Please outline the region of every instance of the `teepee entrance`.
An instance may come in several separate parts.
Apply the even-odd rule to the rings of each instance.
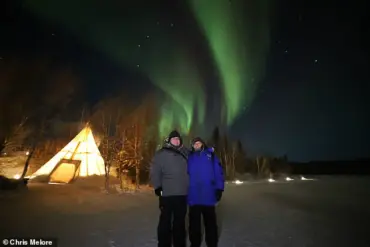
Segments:
[[[80,165],[80,161],[62,159],[57,165],[51,173],[50,176],[50,180],[48,180],[52,183],[68,183],[72,182],[76,175],[78,176],[78,170]]]
[[[69,183],[78,178],[79,177],[85,177],[95,175],[105,175],[105,166],[104,161],[96,144],[93,136],[91,128],[87,126],[69,143],[65,147],[33,174],[30,177],[30,179],[35,179],[38,177],[42,177],[48,181],[54,183]]]

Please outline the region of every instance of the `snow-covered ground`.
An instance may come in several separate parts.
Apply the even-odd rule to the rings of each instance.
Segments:
[[[313,181],[290,181],[292,182],[228,184],[222,201],[218,207],[221,237],[219,247],[249,246],[254,247],[311,247],[345,246],[368,247],[370,242],[370,178],[330,177],[323,177]],[[107,195],[94,188],[79,188],[67,185],[54,185],[44,186],[35,184],[30,186],[29,191],[17,192],[0,192],[0,234],[2,238],[11,236],[28,237],[58,237],[60,247],[105,247],[156,247],[156,227],[159,213],[157,200],[152,192],[142,192],[134,194],[121,194]]]

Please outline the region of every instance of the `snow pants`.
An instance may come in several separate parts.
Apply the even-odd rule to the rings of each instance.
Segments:
[[[186,231],[185,220],[187,212],[187,196],[169,196],[167,197],[160,197],[160,205],[159,205],[161,212],[157,231],[158,237],[158,247],[171,247],[173,243],[173,247],[186,247]]]
[[[203,215],[205,234],[205,240],[207,247],[217,247],[218,243],[218,231],[216,213],[215,206],[207,206],[195,205],[189,207],[189,238],[191,243],[191,247],[200,247],[202,242],[201,219]]]

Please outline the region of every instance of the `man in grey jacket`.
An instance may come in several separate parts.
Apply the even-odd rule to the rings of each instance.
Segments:
[[[166,140],[163,146],[154,156],[152,161],[150,174],[155,193],[159,198],[159,205],[161,212],[157,231],[158,237],[158,247],[171,247],[173,242],[174,247],[186,247],[186,234],[185,219],[187,211],[187,197],[188,185],[187,160],[188,150],[183,147],[180,134],[176,131],[172,131]]]

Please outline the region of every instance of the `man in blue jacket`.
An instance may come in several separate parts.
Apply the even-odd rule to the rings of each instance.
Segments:
[[[203,216],[205,231],[205,241],[208,247],[217,247],[218,243],[218,233],[215,206],[221,199],[224,188],[224,181],[223,170],[219,160],[215,155],[212,149],[208,149],[202,139],[198,137],[192,141],[192,151],[189,155],[188,160],[189,188],[188,193],[189,215],[189,238],[191,243],[191,247],[200,247],[202,239],[201,232],[201,217]]]

